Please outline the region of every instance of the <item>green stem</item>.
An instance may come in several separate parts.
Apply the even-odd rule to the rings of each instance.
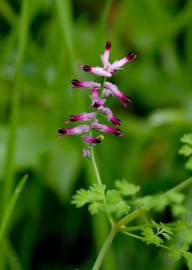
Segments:
[[[74,64],[75,63],[74,50],[72,34],[72,19],[71,4],[71,0],[64,0],[66,1],[60,0],[56,0],[55,3],[58,12],[58,16],[60,24],[62,28],[62,34],[65,45],[67,51],[68,59],[68,65],[70,68],[72,72]]]
[[[3,199],[2,197],[3,203],[2,203],[4,209],[10,197],[13,188],[14,182],[14,156],[16,141],[16,136],[19,116],[20,108],[20,103],[19,105],[21,91],[20,90],[21,72],[24,55],[26,47],[29,22],[29,0],[24,0],[23,2],[21,14],[20,27],[19,33],[18,50],[16,65],[15,81],[12,96],[11,105],[10,124],[8,137],[6,155],[5,159],[4,174],[4,186]]]
[[[117,222],[116,225],[120,230],[121,228],[121,227],[126,225],[137,218],[139,216],[145,211],[144,207],[137,209],[126,216]]]
[[[94,153],[93,147],[91,147],[91,158],[93,165],[93,166],[95,173],[97,181],[98,184],[102,184],[101,179],[97,166],[95,158]]]
[[[111,231],[105,242],[104,242],[103,246],[100,251],[96,260],[92,269],[93,270],[99,270],[106,254],[115,236],[117,232],[117,231],[115,227],[112,227]]]
[[[191,185],[192,185],[192,177],[191,177],[187,179],[181,183],[169,190],[165,193],[165,196],[171,192],[178,192],[186,188]]]

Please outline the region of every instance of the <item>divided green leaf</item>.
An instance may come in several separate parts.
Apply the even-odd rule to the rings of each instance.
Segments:
[[[76,205],[78,208],[83,206],[86,204],[103,203],[105,199],[105,191],[106,187],[105,185],[101,185],[95,184],[88,189],[89,190],[82,189],[78,190],[74,196],[73,195],[72,201],[71,203]],[[91,206],[91,212],[95,212],[96,211],[96,207],[95,206]]]
[[[115,182],[115,186],[118,191],[119,191],[121,195],[126,197],[127,196],[132,196],[138,193],[140,189],[140,186],[134,184],[127,181],[128,180],[123,179],[122,180],[118,180]]]

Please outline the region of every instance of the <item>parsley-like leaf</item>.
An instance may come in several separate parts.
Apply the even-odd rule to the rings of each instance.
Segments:
[[[86,204],[90,204],[89,208],[91,213],[94,214],[98,212],[103,204],[105,200],[105,191],[106,187],[105,185],[95,184],[88,189],[89,190],[82,189],[78,190],[74,196],[73,195],[72,201],[71,203],[76,205],[76,207],[81,207],[85,205]]]
[[[127,196],[132,196],[138,193],[140,189],[140,187],[139,186],[129,182],[127,180],[123,179],[122,180],[118,180],[115,182],[115,186],[118,191],[119,191],[121,195],[126,197]]]
[[[129,205],[122,197],[120,193],[116,190],[108,190],[106,194],[106,211],[109,213],[113,214],[118,218],[129,213],[130,209],[131,209]]]
[[[163,244],[163,240],[158,236],[156,235],[151,227],[147,226],[147,227],[142,229],[142,231],[143,241],[147,243],[148,244],[153,244],[157,246],[161,246],[159,245]]]

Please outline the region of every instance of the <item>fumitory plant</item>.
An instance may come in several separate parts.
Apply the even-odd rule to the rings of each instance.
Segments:
[[[181,192],[192,184],[192,177],[190,177],[168,191],[142,197],[140,195],[140,186],[134,184],[124,179],[114,181],[114,189],[109,189],[101,179],[94,155],[93,148],[104,140],[104,136],[96,132],[108,133],[117,136],[123,136],[123,132],[119,128],[121,121],[113,112],[111,108],[107,106],[107,102],[110,97],[116,97],[126,108],[131,100],[131,98],[119,90],[117,86],[109,81],[114,73],[127,63],[136,59],[136,54],[130,53],[121,59],[110,64],[109,58],[111,47],[111,42],[107,40],[104,53],[100,56],[104,67],[95,67],[81,64],[80,67],[85,71],[104,78],[102,83],[93,81],[81,81],[76,79],[72,80],[72,85],[74,89],[84,88],[90,95],[90,106],[88,111],[76,115],[72,115],[65,122],[66,125],[73,124],[73,126],[60,128],[58,130],[59,135],[63,137],[67,135],[80,135],[82,140],[85,145],[82,152],[83,156],[89,158],[93,163],[93,167],[95,171],[97,182],[92,185],[87,189],[79,189],[73,197],[72,202],[77,207],[88,205],[89,212],[93,215],[103,212],[105,213],[111,226],[111,230],[99,253],[91,270],[96,270],[100,269],[105,256],[113,240],[117,233],[121,233],[125,235],[142,241],[147,244],[152,244],[159,248],[163,248],[169,252],[171,256],[177,260],[182,257],[185,259],[188,269],[192,269],[192,254],[190,251],[190,246],[192,242],[192,225],[191,221],[188,217],[185,202],[186,196]],[[183,146],[180,150],[180,153],[190,158],[187,162],[187,168],[192,169],[192,134],[187,134],[182,138]],[[157,222],[152,216],[153,213],[159,213],[164,211],[168,206],[171,211],[174,222],[169,223]],[[110,124],[103,123],[103,115]],[[86,124],[74,125],[74,122],[82,122]]]

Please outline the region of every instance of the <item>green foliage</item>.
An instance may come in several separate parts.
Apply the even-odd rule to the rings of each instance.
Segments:
[[[192,270],[192,253],[187,250],[188,248],[188,246],[184,245],[184,246],[180,248],[174,247],[176,246],[171,246],[169,250],[170,251],[170,255],[171,255],[173,259],[177,261],[178,260],[182,257],[186,260],[186,264],[187,264],[189,270]]]
[[[131,183],[124,179],[120,180],[122,181],[118,180],[115,183],[116,190],[117,189],[121,195],[126,197],[127,196],[131,196],[135,195],[139,192],[140,188],[140,187],[132,183]]]
[[[106,190],[106,186],[104,185],[95,184],[91,186],[88,190],[82,189],[78,190],[74,196],[71,203],[76,205],[76,207],[81,207],[88,203],[88,208],[91,214],[96,214],[100,211],[104,211],[108,214],[114,215],[114,217],[119,218],[129,213],[131,209],[131,202],[130,198],[134,195],[139,191],[139,187],[133,184],[128,182],[124,179],[120,180],[117,180],[114,185],[116,189]]]
[[[149,196],[145,196],[141,198],[137,199],[137,203],[142,207],[144,207],[147,211],[152,210],[156,212],[162,212],[168,206],[170,206],[172,211],[172,214],[175,216],[181,216],[185,213],[185,209],[182,205],[182,203],[185,197],[182,193],[174,191],[170,191],[166,193],[164,193],[151,195]]]
[[[188,133],[190,134],[185,134],[181,139],[182,144],[183,142],[183,146],[180,148],[179,153],[184,156],[187,157],[186,168],[192,171],[192,133]]]
[[[157,246],[161,246],[163,244],[163,240],[156,234],[158,233],[154,233],[153,229],[151,227],[147,227],[142,230],[143,240],[145,242],[148,244],[153,244]]]
[[[84,206],[85,204],[89,204],[89,209],[91,213],[91,214],[95,214],[99,212],[102,208],[105,201],[105,192],[106,186],[104,185],[95,184],[88,189],[89,190],[82,189],[78,190],[76,194],[74,195],[72,200],[72,204],[75,204],[77,208]]]

